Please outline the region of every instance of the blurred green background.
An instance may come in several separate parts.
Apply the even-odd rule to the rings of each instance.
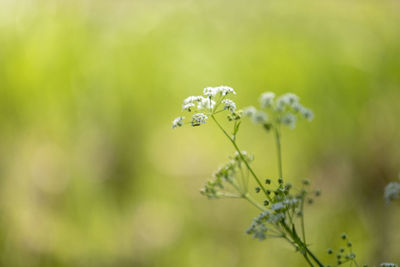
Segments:
[[[249,266],[306,266],[302,258],[281,240],[255,241],[243,233],[258,212],[245,202],[232,200],[211,201],[199,195],[199,190],[210,174],[234,151],[212,123],[195,129],[171,130],[171,121],[180,114],[182,100],[187,96],[200,94],[205,86],[229,85],[237,91],[236,101],[240,106],[255,105],[260,93],[271,90],[277,93],[293,92],[301,96],[303,103],[313,109],[316,116],[312,124],[303,123],[294,131],[284,131],[283,143],[285,178],[295,184],[307,176],[323,192],[322,197],[307,210],[307,229],[312,250],[326,261],[325,248],[341,246],[340,233],[346,232],[350,235],[359,261],[373,265],[385,261],[400,262],[400,205],[384,205],[383,186],[397,177],[400,167],[400,3],[392,0],[344,1],[299,0],[209,1],[50,0],[0,0],[0,266],[135,266],[139,267],[188,266],[192,267]],[[242,148],[255,153],[255,169],[263,177],[277,177],[273,138],[248,122],[242,129],[239,142]]]

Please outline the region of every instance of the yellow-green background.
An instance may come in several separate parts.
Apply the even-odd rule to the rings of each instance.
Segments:
[[[359,261],[373,265],[385,261],[400,262],[400,205],[386,205],[382,199],[384,185],[398,176],[400,163],[400,3],[393,0],[343,1],[297,0],[201,0],[148,0],[144,1],[114,0],[42,0],[0,0],[0,266],[133,266],[138,267],[305,266],[303,259],[281,240],[255,241],[243,233],[258,211],[240,200],[209,201],[197,192],[203,183],[233,150],[215,126],[209,123],[201,127],[171,130],[171,120],[180,114],[182,100],[187,96],[200,94],[205,86],[230,85],[238,92],[235,101],[241,106],[256,104],[260,92],[271,90],[279,94],[290,91],[300,95],[303,103],[313,109],[316,115],[313,123],[302,123],[295,131],[285,130],[283,140],[285,179],[295,184],[307,176],[324,194],[313,206],[307,208],[306,221],[311,249],[327,263],[326,247],[341,247],[340,233],[344,231],[350,235]],[[240,135],[240,147],[256,154],[255,168],[261,177],[276,177],[276,159],[272,138],[250,123],[244,123]]]

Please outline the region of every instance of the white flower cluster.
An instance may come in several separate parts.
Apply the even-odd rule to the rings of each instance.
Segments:
[[[283,201],[277,202],[271,205],[271,210],[276,211],[281,211],[279,212],[285,211],[291,208],[297,208],[297,207],[300,202],[300,200],[295,198],[289,198],[285,199]]]
[[[275,93],[271,92],[266,92],[262,94],[261,93],[260,100],[260,104],[261,108],[267,108],[272,106],[275,97]]]
[[[191,121],[191,125],[194,126],[200,126],[201,124],[205,124],[207,119],[209,118],[203,113],[196,113],[198,114],[194,114]]]
[[[243,114],[248,117],[251,118],[254,123],[260,123],[262,124],[267,123],[268,119],[268,115],[265,112],[257,110],[254,106],[249,106],[243,110]]]
[[[385,199],[388,203],[394,200],[396,200],[400,198],[400,183],[396,182],[391,182],[385,187],[384,196]]]
[[[221,102],[224,104],[224,109],[228,110],[232,112],[235,112],[236,108],[236,104],[231,100],[229,99],[225,99]]]
[[[261,110],[257,110],[255,107],[251,106],[245,109],[244,110],[243,114],[251,118],[254,123],[259,123],[265,126],[272,126],[275,124],[282,124],[287,126],[293,130],[296,126],[297,120],[300,118],[304,118],[310,121],[313,119],[313,115],[312,111],[307,108],[303,107],[299,102],[299,97],[292,93],[288,93],[283,95],[276,99],[275,100],[276,95],[272,92],[266,92],[260,95],[259,101]],[[268,130],[270,127],[267,127]],[[267,111],[268,113],[264,112]]]
[[[173,129],[179,127],[181,127],[182,126],[184,122],[182,121],[186,118],[184,117],[180,116],[182,117],[178,117],[173,121],[172,126]]]
[[[299,103],[299,97],[296,95],[292,93],[287,93],[278,98],[276,102],[276,108],[275,106],[276,111],[281,112],[292,112],[301,115],[306,119],[309,121],[313,121],[313,114],[311,110],[307,108],[306,108]]]
[[[290,106],[293,107],[299,104],[299,97],[296,95],[292,93],[287,93],[278,98],[276,102],[277,108],[279,110],[283,110],[286,106]]]
[[[243,111],[243,115],[244,115],[251,118],[254,116],[257,111],[257,109],[253,106],[248,106],[250,107],[246,107]]]
[[[224,105],[223,110],[227,110],[233,113],[236,111],[236,104],[231,100],[224,97],[230,94],[236,95],[236,92],[231,87],[225,86],[219,86],[217,87],[208,87],[204,88],[202,96],[190,96],[185,99],[182,106],[182,111],[192,112],[193,111],[195,112],[190,121],[191,126],[198,126],[205,123],[209,116],[213,115],[216,110],[218,105],[221,103]],[[178,117],[173,121],[172,128],[175,128],[183,126],[185,117]]]
[[[215,101],[211,99],[203,97],[204,96],[191,96],[187,98],[184,101],[182,110],[185,111],[185,110],[191,112],[194,107],[197,106],[197,109],[200,110],[206,109],[210,110],[214,108],[215,104]]]
[[[289,113],[287,114],[283,116],[282,116],[281,120],[282,124],[289,126],[290,129],[294,129],[296,125],[297,117],[293,114]]]
[[[382,267],[398,267],[398,265],[393,263],[383,263],[379,265]]]
[[[229,94],[233,94],[236,95],[236,93],[233,88],[226,86],[219,86],[217,87],[206,87],[203,91],[203,93],[205,96],[209,96],[214,97],[219,94],[220,94],[223,96],[225,96]]]

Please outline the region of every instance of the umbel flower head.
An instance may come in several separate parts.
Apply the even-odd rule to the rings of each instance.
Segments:
[[[299,119],[305,119],[312,122],[314,116],[312,111],[300,104],[298,96],[292,93],[287,93],[277,98],[274,92],[266,92],[260,95],[259,101],[260,105],[260,110],[258,110],[252,106],[245,108],[243,114],[251,119],[255,123],[261,124],[268,130],[274,126],[283,125],[287,126],[292,129],[296,128],[296,124]]]
[[[266,92],[262,94],[261,93],[260,100],[260,104],[261,108],[267,108],[272,106],[275,97],[275,93],[271,92]]]
[[[237,93],[231,87],[225,86],[220,86],[216,87],[206,87],[203,91],[203,95],[197,96],[190,96],[183,100],[182,111],[185,112],[194,113],[192,114],[188,124],[194,127],[199,126],[206,123],[207,119],[214,114],[224,111],[229,111],[231,114],[238,115],[235,113],[236,109],[236,105],[231,99],[225,98],[229,95],[234,95]],[[172,123],[172,129],[183,126],[185,123],[185,117],[181,116],[175,119]],[[233,116],[233,118],[237,118],[239,116]]]
[[[193,115],[191,123],[192,126],[198,126],[202,124],[205,124],[207,119],[209,118],[204,114],[202,113],[198,113],[194,115]]]
[[[250,155],[245,151],[241,151],[242,158],[237,151],[234,155],[230,156],[229,161],[219,168],[213,175],[213,179],[208,181],[200,191],[202,195],[206,196],[211,199],[214,199],[226,197],[239,197],[243,194],[246,194],[248,189],[248,176],[242,170],[244,167],[243,159],[248,163],[252,162],[255,158],[251,155]]]

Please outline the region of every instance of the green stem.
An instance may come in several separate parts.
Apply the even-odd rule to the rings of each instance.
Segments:
[[[304,245],[305,244],[307,244],[306,241],[305,229],[304,218],[304,197],[303,195],[301,202],[301,228],[303,240]]]
[[[247,180],[244,174],[241,164],[239,164],[239,167],[241,175],[241,180],[244,192],[247,193],[248,189],[247,184]]]
[[[269,200],[271,200],[269,195],[266,192],[266,190],[260,180],[250,166],[247,161],[244,157],[241,151],[236,143],[236,141],[232,139],[232,138],[225,130],[216,119],[212,114],[211,117],[214,120],[217,125],[227,137],[231,142],[235,148],[241,159],[244,163],[262,190]]]
[[[259,209],[263,211],[266,209],[258,203],[247,193],[242,196],[250,202],[250,203]]]
[[[324,267],[324,266],[314,254],[309,250],[307,246],[305,246],[305,248],[307,252],[318,265],[318,266],[323,267]]]
[[[223,192],[219,194],[219,196],[227,198],[241,198],[242,196],[238,194],[234,194],[226,192]]]
[[[274,130],[276,143],[277,148],[278,168],[279,178],[283,178],[282,163],[281,143],[280,138],[280,132],[278,128],[280,126],[274,126]]]
[[[281,224],[288,234],[291,236],[295,243],[299,245],[300,249],[303,249],[304,251],[303,255],[307,260],[307,254],[316,262],[319,267],[324,267],[324,266],[319,260],[308,248],[301,240],[298,236],[295,231],[290,230],[290,229],[287,224],[283,221],[282,220]]]
[[[307,254],[304,254],[304,257],[308,264],[312,267],[314,267],[314,266],[308,257]]]

